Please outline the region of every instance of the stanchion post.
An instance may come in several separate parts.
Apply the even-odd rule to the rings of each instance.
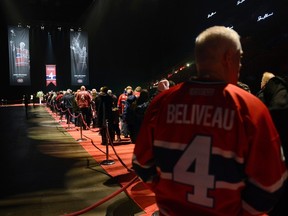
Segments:
[[[112,141],[109,133],[108,122],[106,119],[105,129],[106,131],[106,138],[108,142],[106,142],[106,160],[102,161],[101,164],[102,165],[111,165],[115,164],[115,161],[114,160],[110,160],[108,159],[109,155],[109,146],[108,148],[109,142],[112,146],[113,145],[113,141]]]
[[[71,115],[72,115],[68,107],[66,111],[67,113],[68,111],[68,115],[66,115],[67,119],[67,125],[68,125],[66,129],[72,129],[72,127],[70,127],[71,119]],[[65,114],[66,114],[66,113],[65,112]]]
[[[78,139],[76,140],[80,142],[82,141],[86,141],[86,139],[82,137],[83,119],[82,112],[80,111],[78,119],[79,117],[80,119],[79,123],[80,125],[80,138]]]
[[[57,117],[57,113],[58,111],[57,108],[57,104],[56,106],[55,102],[52,103],[54,103],[54,107],[55,117]]]
[[[65,129],[72,129],[72,127],[70,127],[70,122],[67,123],[67,128]]]

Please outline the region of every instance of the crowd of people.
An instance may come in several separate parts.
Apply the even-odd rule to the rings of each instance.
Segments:
[[[74,91],[70,89],[59,91],[51,91],[43,95],[43,99],[53,112],[59,113],[60,121],[66,121],[68,125],[72,124],[85,130],[92,128],[99,128],[102,139],[102,144],[105,145],[111,141],[120,143],[124,138],[130,138],[132,143],[136,143],[136,138],[142,122],[147,107],[154,96],[160,92],[169,88],[169,84],[174,85],[174,83],[165,79],[160,81],[156,92],[137,86],[134,90],[131,86],[127,86],[124,90],[123,93],[118,96],[113,93],[113,91],[106,86],[101,87],[98,92],[95,88],[88,91],[85,86],[81,86],[78,90]],[[163,87],[163,83],[165,83],[165,87]]]
[[[103,145],[107,145],[110,141],[121,142],[121,137],[130,138],[135,145],[132,162],[134,171],[142,180],[156,194],[156,200],[159,210],[155,215],[190,215],[229,215],[234,216],[263,215],[280,216],[288,214],[287,202],[288,196],[287,182],[288,154],[288,85],[285,80],[271,72],[264,72],[261,83],[261,89],[255,96],[251,92],[249,86],[238,80],[241,66],[241,60],[243,53],[239,34],[232,29],[221,26],[215,26],[207,29],[199,34],[195,41],[195,59],[198,76],[189,80],[176,84],[166,79],[160,80],[157,84],[157,91],[151,95],[150,89],[144,89],[139,86],[134,89],[130,86],[126,86],[123,93],[117,96],[106,86],[101,87],[98,93],[97,89],[87,90],[84,85],[78,90],[74,92],[70,89],[63,91],[47,93],[44,98],[53,111],[59,112],[61,118],[65,117],[68,124],[72,123],[86,130],[92,127],[99,127]],[[83,118],[76,118],[80,113]]]

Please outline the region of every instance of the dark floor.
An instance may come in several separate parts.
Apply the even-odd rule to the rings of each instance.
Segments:
[[[20,216],[63,215],[81,210],[101,200],[121,188],[85,150],[46,112],[44,106],[28,107],[28,118],[26,118],[24,106],[10,106],[8,107],[0,107],[0,124],[1,128],[0,133],[0,166],[1,170],[0,185],[0,216]],[[140,215],[144,212],[123,192],[117,196],[83,215],[95,215],[99,216],[112,215],[123,216],[136,215]],[[89,166],[87,162],[89,159]]]

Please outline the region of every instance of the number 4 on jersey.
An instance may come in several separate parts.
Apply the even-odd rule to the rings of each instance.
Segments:
[[[188,192],[187,197],[188,202],[194,203],[208,207],[213,207],[213,198],[208,197],[208,189],[214,189],[214,176],[209,174],[209,165],[211,149],[211,137],[197,135],[190,144],[184,152],[174,167],[173,174],[174,181],[188,185],[193,186],[195,192]],[[189,170],[192,164],[194,165],[194,171]]]

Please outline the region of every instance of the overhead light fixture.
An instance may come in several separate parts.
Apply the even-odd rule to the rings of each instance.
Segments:
[[[44,30],[45,29],[44,25],[41,25],[41,30]]]
[[[63,29],[59,26],[57,29],[60,31]]]
[[[73,32],[75,30],[72,28],[70,28],[70,31]]]

